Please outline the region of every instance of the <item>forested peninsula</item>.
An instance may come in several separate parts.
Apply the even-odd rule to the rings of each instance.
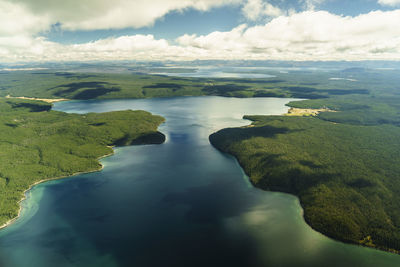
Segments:
[[[253,123],[248,127],[224,129],[210,136],[211,143],[220,150],[235,156],[255,186],[265,190],[287,192],[298,196],[302,205],[306,222],[318,231],[330,237],[343,241],[377,248],[398,253],[400,249],[400,117],[400,98],[351,96],[346,98],[302,101],[289,103],[289,106],[299,108],[326,108],[337,112],[322,112],[315,116],[244,116]]]
[[[131,73],[92,73],[61,71],[25,71],[1,72],[0,96],[83,100],[92,99],[144,98],[161,97],[214,95],[228,97],[291,97],[309,100],[290,102],[289,106],[298,109],[319,110],[302,113],[309,116],[244,116],[254,122],[249,127],[224,129],[210,136],[210,141],[215,147],[236,157],[255,186],[264,189],[291,193],[299,197],[307,223],[320,232],[335,239],[394,252],[400,252],[400,114],[399,71],[357,68],[319,71],[303,70],[286,72],[267,70],[275,77],[258,79],[230,78],[194,78],[151,75],[135,71]],[[3,123],[2,154],[0,173],[3,188],[12,188],[2,197],[0,209],[2,223],[14,217],[18,210],[18,202],[24,190],[38,180],[70,175],[77,172],[95,170],[100,168],[97,158],[111,152],[110,145],[120,145],[147,140],[139,137],[150,132],[154,134],[162,118],[152,116],[148,113],[127,111],[101,114],[76,115],[51,111],[48,104],[40,104],[5,97],[1,105],[5,111],[1,119]],[[135,129],[127,128],[124,119],[132,120],[132,125],[143,125]],[[52,137],[40,138],[50,132],[55,133]],[[44,150],[39,144],[44,144],[49,151]],[[56,142],[60,136],[63,142]],[[21,132],[29,130],[29,135]]]
[[[47,180],[65,177],[84,172],[90,172],[99,170],[103,167],[99,162],[99,158],[113,153],[112,146],[120,146],[134,144],[155,144],[164,143],[165,136],[157,131],[158,126],[165,120],[161,117],[153,115],[144,111],[133,111],[129,110],[103,113],[91,113],[83,115],[60,112],[51,110],[51,104],[40,101],[1,98],[0,103],[0,191],[0,225],[7,226],[18,214],[20,209],[19,202],[24,196],[24,192],[33,185]]]

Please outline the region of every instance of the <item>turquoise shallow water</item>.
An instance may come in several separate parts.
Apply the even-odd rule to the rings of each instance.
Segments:
[[[101,160],[105,167],[103,171],[40,184],[29,191],[27,200],[23,202],[22,216],[11,226],[0,231],[0,266],[197,266],[400,266],[400,256],[334,241],[312,230],[304,221],[301,215],[302,210],[296,197],[280,193],[262,191],[252,187],[234,158],[219,152],[210,145],[208,139],[209,134],[221,128],[245,125],[250,122],[241,119],[244,114],[281,114],[286,112],[288,99],[261,98],[253,99],[241,99],[214,97],[182,97],[161,99],[94,101],[76,101],[57,103],[54,109],[81,113],[128,109],[143,109],[164,116],[168,121],[159,128],[167,137],[166,144],[117,148],[115,155]]]

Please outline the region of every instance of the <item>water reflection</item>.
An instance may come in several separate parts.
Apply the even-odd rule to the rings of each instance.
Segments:
[[[183,97],[166,99],[95,101],[75,101],[56,104],[56,109],[71,112],[97,112],[126,109],[142,109],[165,116],[168,121],[159,128],[167,137],[166,144],[118,148],[115,155],[102,160],[106,167],[103,171],[36,186],[25,205],[24,214],[17,223],[0,232],[0,265],[12,266],[399,266],[400,258],[396,255],[335,242],[312,230],[304,223],[297,198],[285,194],[262,191],[252,187],[234,159],[215,150],[208,142],[209,134],[221,128],[249,124],[241,118],[244,114],[282,114],[288,109],[283,105],[290,99],[241,99],[214,97]]]

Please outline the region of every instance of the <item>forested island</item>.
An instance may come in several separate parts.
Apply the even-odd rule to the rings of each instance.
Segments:
[[[153,115],[144,111],[121,111],[102,113],[93,113],[82,115],[65,113],[51,110],[51,104],[40,101],[2,98],[0,102],[0,130],[1,134],[0,141],[0,225],[5,226],[19,214],[19,202],[24,196],[24,192],[33,185],[51,179],[55,179],[70,176],[78,173],[96,171],[103,167],[97,159],[113,153],[112,146],[118,146],[134,144],[155,144],[164,143],[165,136],[157,131],[157,127],[165,120],[161,117]]]
[[[248,127],[224,129],[210,136],[211,143],[220,150],[235,156],[255,186],[267,190],[287,192],[298,196],[304,211],[305,220],[316,230],[335,239],[394,252],[400,251],[400,135],[400,97],[398,92],[399,76],[396,70],[379,71],[370,69],[353,68],[337,71],[294,71],[289,73],[273,72],[275,77],[259,79],[227,78],[193,78],[152,75],[135,72],[128,74],[92,73],[78,73],[59,71],[3,72],[0,87],[0,96],[82,100],[91,99],[144,98],[158,97],[215,95],[229,97],[292,97],[310,100],[290,102],[289,107],[304,109],[318,109],[322,111],[311,116],[244,116],[254,122]],[[111,152],[110,145],[130,144],[141,136],[156,133],[157,126],[162,122],[162,118],[143,112],[124,111],[99,114],[76,115],[52,111],[49,104],[9,98],[4,98],[1,103],[4,150],[0,175],[7,194],[2,195],[1,208],[1,222],[5,222],[16,215],[21,194],[38,180],[71,175],[77,172],[96,170],[100,168],[97,158]]]

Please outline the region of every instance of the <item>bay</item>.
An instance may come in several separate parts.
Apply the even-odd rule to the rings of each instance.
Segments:
[[[217,97],[180,97],[174,98],[153,99],[61,102],[55,105],[56,110],[78,113],[131,109],[142,109],[165,117],[167,122],[159,128],[167,137],[166,143],[159,145],[136,146],[117,148],[113,156],[101,160],[105,167],[101,172],[86,174],[41,184],[29,191],[23,205],[21,217],[12,225],[0,231],[0,266],[198,266],[400,266],[400,256],[389,253],[334,241],[311,229],[303,220],[301,207],[297,198],[287,194],[263,191],[253,187],[234,158],[218,151],[209,144],[208,137],[211,133],[226,127],[234,127],[250,124],[241,117],[246,114],[266,114],[277,115],[287,112],[285,104],[293,99],[265,98],[242,99]]]

